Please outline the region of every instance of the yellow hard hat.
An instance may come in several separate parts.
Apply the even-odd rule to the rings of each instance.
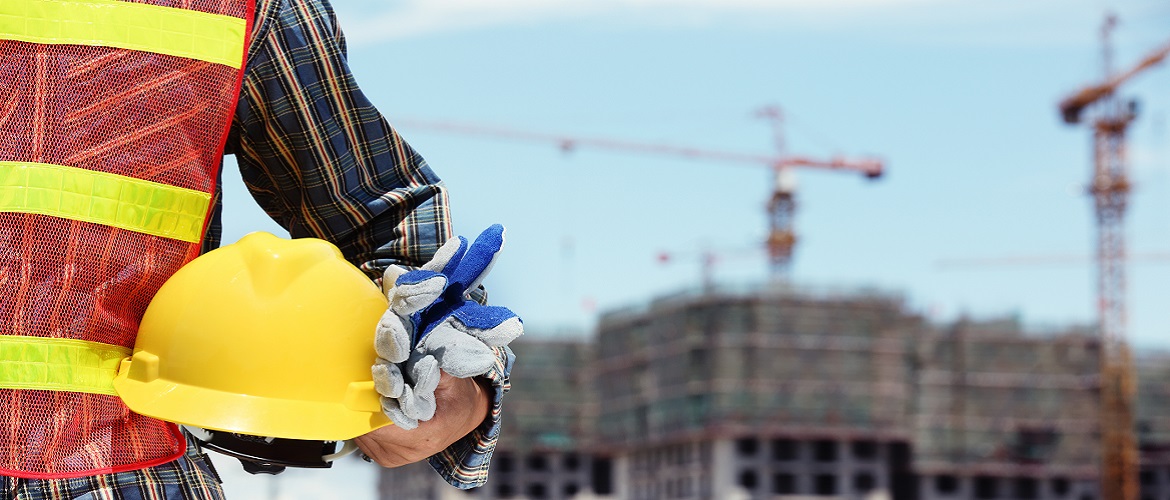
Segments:
[[[377,323],[387,308],[386,298],[365,274],[345,260],[337,247],[320,239],[282,239],[265,232],[247,234],[238,242],[204,254],[184,266],[160,288],[143,317],[132,356],[123,360],[113,387],[132,411],[159,419],[195,427],[238,434],[303,440],[346,441],[390,423],[382,411],[370,370],[377,356],[372,343]]]

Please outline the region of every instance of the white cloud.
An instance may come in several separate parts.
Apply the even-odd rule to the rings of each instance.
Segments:
[[[939,4],[949,0],[495,0],[488,2],[481,0],[404,0],[387,7],[382,4],[359,0],[351,0],[348,5],[359,8],[349,13],[343,7],[338,10],[349,39],[358,44],[384,40],[492,26],[585,18],[656,23],[675,23],[692,24],[700,20],[726,15],[783,15],[843,17],[855,17],[874,10],[930,3]]]
[[[778,29],[838,33],[849,32],[914,43],[959,46],[1027,47],[1092,45],[1105,7],[1097,0],[983,0],[978,2],[955,0],[333,0],[350,42],[360,46],[389,40],[488,28],[574,21],[613,25],[662,28],[723,26],[732,29]],[[1118,40],[1121,49],[1126,36],[1163,37],[1167,9],[1160,0],[1123,0],[1109,8],[1119,13],[1125,28]]]

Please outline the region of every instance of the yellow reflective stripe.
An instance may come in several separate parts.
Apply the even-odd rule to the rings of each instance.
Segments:
[[[246,24],[245,19],[184,9],[135,3],[117,0],[0,0],[0,38],[46,44],[69,44],[110,47],[164,54],[216,63],[238,68],[242,65]]]
[[[133,351],[129,348],[95,342],[67,339],[0,335],[0,388],[66,391],[115,395],[113,383],[120,361]]]
[[[208,212],[211,196],[207,193],[113,174],[51,164],[3,161],[0,165],[0,212],[32,213],[94,223],[162,237],[195,243],[201,241],[205,218]]]

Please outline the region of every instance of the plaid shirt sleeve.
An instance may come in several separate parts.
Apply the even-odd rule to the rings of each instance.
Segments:
[[[347,64],[344,39],[327,0],[258,0],[257,14],[241,95],[227,149],[236,155],[243,180],[261,207],[294,237],[315,237],[334,242],[350,260],[376,279],[391,263],[414,267],[428,260],[451,233],[445,187],[420,156],[392,128],[359,89]],[[491,418],[470,434],[428,461],[453,486],[468,488],[483,485],[499,433],[501,397],[508,391],[508,377],[513,359],[510,349],[499,349],[496,367],[486,377],[493,385]]]

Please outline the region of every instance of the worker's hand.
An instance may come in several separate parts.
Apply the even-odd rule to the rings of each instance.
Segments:
[[[461,238],[452,238],[440,247],[432,259],[416,271],[409,272],[400,266],[389,266],[384,273],[381,285],[390,305],[376,328],[375,347],[380,358],[391,363],[400,363],[406,361],[415,345],[416,323],[415,313],[431,305],[440,297],[447,286],[447,274],[452,272],[466,248],[466,241]]]
[[[375,345],[379,358],[373,368],[376,389],[382,396],[382,409],[399,428],[412,429],[435,415],[436,403],[434,392],[440,378],[440,370],[461,379],[485,374],[495,366],[496,357],[491,347],[505,346],[523,333],[521,319],[507,308],[481,305],[468,299],[468,293],[478,287],[494,263],[504,241],[504,228],[497,224],[487,229],[470,245],[461,237],[447,241],[431,261],[418,270],[407,272],[392,268],[387,270],[382,285],[395,284],[386,292],[391,306],[378,326]]]
[[[383,467],[396,467],[420,461],[443,450],[471,432],[488,418],[490,407],[490,390],[484,378],[458,378],[443,372],[434,392],[439,410],[432,419],[420,423],[416,429],[409,430],[393,425],[383,427],[356,438],[355,442],[365,455]]]

